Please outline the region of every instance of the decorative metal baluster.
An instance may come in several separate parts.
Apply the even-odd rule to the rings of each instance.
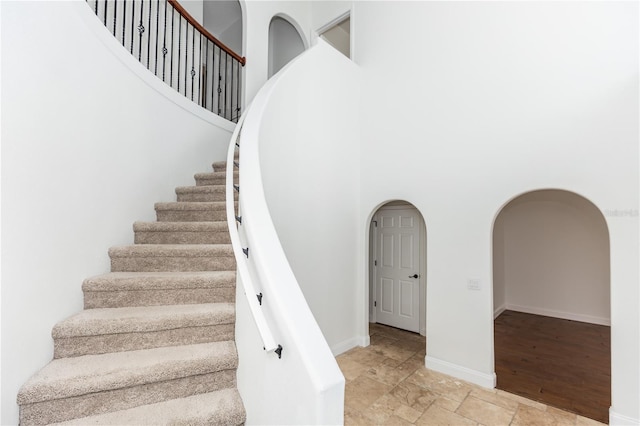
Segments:
[[[104,13],[103,22],[106,27],[107,25],[107,12],[108,0],[105,0],[104,7]]]
[[[184,95],[187,96],[188,86],[187,82],[188,70],[188,58],[189,54],[188,43],[188,37],[189,25],[188,21],[186,21],[185,28],[185,54],[184,75]]]
[[[135,17],[135,2],[136,1],[132,0],[131,21],[131,35],[130,52],[133,56],[134,39],[134,35]]]
[[[95,3],[95,13],[97,17],[98,14],[98,0],[96,0]]]
[[[221,52],[222,52],[221,48],[218,48],[219,52],[218,61],[218,86],[217,90],[218,96],[218,115],[221,115],[221,95],[222,91],[221,84],[222,79],[221,72],[222,55]]]
[[[113,24],[113,29],[112,33],[116,38],[116,31],[117,13],[117,1],[115,1],[114,3],[114,7]]]
[[[227,113],[228,107],[227,103],[228,81],[228,54],[225,50],[225,58],[224,79],[224,110],[225,108],[224,118],[227,118]]]
[[[179,18],[179,27],[178,31],[179,35],[178,40],[178,57],[177,72],[178,70],[177,79],[177,91],[180,92],[180,80],[181,48],[181,31],[182,15],[180,15]]]
[[[159,32],[159,26],[160,0],[156,0],[156,27],[155,48],[155,68],[154,73],[157,77],[158,73],[158,48],[159,36],[158,38]]]
[[[201,72],[200,79],[199,77],[198,94],[198,100],[201,106],[202,106],[202,82],[203,74],[202,57],[202,34],[200,34],[199,37],[199,65]]]
[[[143,33],[145,32],[145,28],[143,24],[144,2],[144,0],[141,0],[140,7],[140,19],[138,28],[139,36],[139,46],[138,59],[141,63],[142,51],[142,43]]]
[[[165,2],[164,7],[165,5],[164,14],[164,26],[163,43],[163,47],[162,51],[163,55],[163,81],[165,81],[166,58],[167,52],[168,54],[168,50],[166,47],[167,25],[167,6],[168,8],[167,0],[165,0]]]
[[[195,36],[196,28],[192,26],[193,29],[192,34],[192,59],[191,80],[191,99],[193,102],[194,94],[194,79],[196,74],[195,67]]]
[[[152,6],[152,2],[153,1],[149,0],[149,9],[148,20],[147,47],[147,67],[150,71],[150,52],[151,36],[151,32]]]
[[[237,76],[236,89],[237,93],[236,98],[236,118],[235,122],[238,122],[240,114],[241,109],[240,102],[240,97],[241,75],[241,65],[239,61],[237,64]]]
[[[171,29],[171,45],[170,66],[170,86],[173,87],[173,63],[174,41],[174,20],[175,8],[172,7]]]
[[[204,68],[205,72],[203,76],[203,82],[204,80],[203,89],[203,106],[206,110],[207,106],[207,98],[208,74],[209,76],[208,68],[209,70],[208,63],[208,50],[209,52],[208,46],[209,42],[208,38],[206,39],[205,40],[205,66]]]
[[[125,46],[125,38],[126,18],[126,0],[123,0],[123,15],[122,34],[122,45]]]

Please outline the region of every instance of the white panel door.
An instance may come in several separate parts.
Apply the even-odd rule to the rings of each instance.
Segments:
[[[376,275],[376,321],[380,323],[415,332],[419,332],[420,292],[419,267],[420,263],[419,242],[420,234],[419,217],[416,209],[381,209],[378,214],[376,233],[376,257],[375,261]]]

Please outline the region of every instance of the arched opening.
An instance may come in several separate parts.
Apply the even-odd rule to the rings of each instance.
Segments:
[[[373,215],[370,223],[369,256],[369,322],[381,324],[424,335],[426,334],[426,228],[423,217],[416,207],[405,201],[395,200],[380,206]]]
[[[269,78],[275,74],[289,62],[305,50],[305,44],[299,32],[293,24],[283,17],[279,16],[274,16],[271,21],[269,28],[269,53],[268,76]]]
[[[243,55],[243,45],[242,41],[243,33],[243,25],[241,5],[238,0],[220,0],[216,1],[203,1],[203,26],[227,46],[240,55]]]
[[[493,275],[495,362],[498,388],[606,423],[611,402],[610,389],[611,366],[610,345],[610,264],[608,227],[600,210],[588,200],[574,193],[560,190],[537,190],[520,195],[504,206],[495,219],[493,233]]]

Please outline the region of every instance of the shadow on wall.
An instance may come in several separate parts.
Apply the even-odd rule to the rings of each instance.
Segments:
[[[494,316],[498,316],[505,309],[610,326],[610,264],[608,227],[602,213],[593,203],[574,193],[561,190],[539,190],[526,193],[514,199],[504,206],[495,220],[493,234]]]

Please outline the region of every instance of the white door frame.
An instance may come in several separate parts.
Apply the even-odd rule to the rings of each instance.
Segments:
[[[420,307],[419,309],[420,321],[419,327],[421,335],[426,336],[426,285],[427,281],[426,232],[426,226],[422,214],[413,204],[405,202],[392,202],[383,205],[377,209],[372,217],[369,228],[369,253],[368,257],[369,271],[369,299],[368,303],[369,311],[369,322],[376,323],[376,311],[374,303],[377,293],[376,282],[377,284],[376,270],[374,262],[378,247],[378,243],[374,223],[379,221],[379,212],[387,210],[414,209],[420,221],[419,246],[420,253],[419,262],[420,273],[419,279],[420,293]]]

